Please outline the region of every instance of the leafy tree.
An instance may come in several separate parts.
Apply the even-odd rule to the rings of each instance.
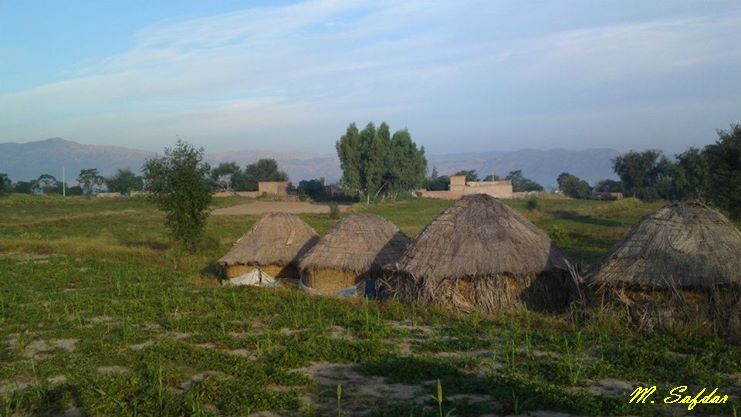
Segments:
[[[688,150],[680,154],[676,155],[677,162],[676,163],[678,176],[674,180],[681,199],[704,199],[705,194],[705,186],[707,182],[707,173],[708,169],[706,159],[704,152],[691,146]]]
[[[277,162],[273,159],[262,159],[254,163],[247,165],[243,171],[239,171],[232,174],[231,180],[234,189],[241,191],[257,191],[259,181],[287,181],[288,177],[285,172],[279,170]]]
[[[197,149],[185,142],[179,140],[173,149],[166,148],[163,157],[148,159],[145,163],[143,169],[146,186],[146,190],[150,192],[150,196],[166,214],[165,224],[170,230],[173,238],[182,241],[188,250],[194,250],[203,233],[204,227],[209,214],[208,208],[212,197],[208,181],[210,167],[207,163],[203,162],[204,152],[203,148]]]
[[[61,184],[53,175],[47,174],[42,174],[36,180],[32,181],[32,191],[44,194],[61,193]]]
[[[494,174],[490,174],[485,177],[483,181],[488,181],[486,182],[495,181],[500,181],[501,179],[500,177]]]
[[[320,179],[304,180],[300,181],[297,189],[300,196],[307,196],[313,200],[318,201],[325,200],[327,197],[327,191],[325,186],[325,182],[324,177]]]
[[[10,179],[6,173],[0,173],[0,195],[10,194],[9,193],[13,190],[11,181]]]
[[[91,195],[95,186],[99,186],[104,182],[104,178],[100,175],[97,168],[90,168],[88,169],[82,169],[78,176],[77,181],[83,189],[86,195]]]
[[[648,150],[641,152],[631,151],[625,154],[617,156],[612,160],[615,173],[621,178],[625,193],[647,200],[651,200],[658,197],[658,193],[655,187],[659,182],[666,170],[667,166],[667,161],[660,150]]]
[[[717,130],[718,140],[713,144],[706,146],[704,152],[707,163],[707,176],[708,198],[712,203],[728,212],[732,218],[737,219],[741,218],[741,124],[731,125],[729,131]]]
[[[623,187],[622,182],[608,179],[602,180],[597,183],[594,189],[595,192],[602,192],[613,193],[623,192]]]
[[[223,190],[228,190],[234,188],[233,183],[233,178],[241,173],[241,169],[236,162],[223,162],[211,170],[210,177],[216,187]]]
[[[449,189],[450,180],[448,176],[439,176],[436,167],[433,167],[430,177],[427,178],[426,189],[432,191],[441,191]]]
[[[26,194],[32,194],[34,189],[34,181],[18,181],[14,184],[13,188],[13,192],[17,193]]]
[[[84,192],[84,190],[78,185],[70,187],[67,187],[66,192],[67,196],[82,196]]]
[[[140,191],[143,187],[143,178],[135,175],[135,173],[128,169],[119,169],[116,174],[105,180],[107,187],[110,192],[117,192],[123,195],[130,195],[132,191]]]
[[[476,171],[477,170],[462,170],[454,174],[454,176],[463,176],[467,177],[465,178],[466,182],[469,182],[478,181],[478,175]]]
[[[351,123],[344,134],[336,144],[336,147],[343,171],[342,186],[369,202],[382,196],[395,196],[402,192],[424,186],[427,164],[423,147],[418,149],[407,130],[396,131],[391,137],[388,125],[383,122],[377,129],[373,123],[369,123],[362,131],[358,130],[355,124]]]
[[[543,191],[543,187],[539,184],[532,180],[528,179],[524,177],[521,170],[516,170],[511,172],[504,178],[512,181],[513,189],[514,192],[539,191]]]
[[[580,199],[590,198],[592,189],[587,182],[569,173],[563,172],[557,179],[559,190],[569,197]]]

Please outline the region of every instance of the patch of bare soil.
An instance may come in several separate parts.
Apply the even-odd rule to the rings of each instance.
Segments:
[[[628,381],[621,380],[613,378],[606,378],[594,381],[589,381],[587,389],[590,393],[600,396],[607,395],[627,395],[634,389],[635,383]]]
[[[334,395],[325,395],[329,392],[335,393],[338,385],[342,386],[342,396],[341,405],[344,416],[363,416],[381,405],[402,401],[421,401],[426,398],[422,393],[419,386],[396,383],[388,383],[385,378],[374,376],[368,376],[358,373],[352,365],[321,362],[299,370],[299,371],[315,379],[319,386],[319,394],[310,399],[311,405],[318,415],[337,415],[337,404]]]
[[[181,389],[185,390],[189,388],[196,383],[210,378],[223,378],[227,375],[218,371],[205,371],[207,372],[198,373],[192,376],[186,381],[180,384]]]
[[[435,329],[431,326],[425,325],[416,325],[410,320],[405,320],[401,321],[388,321],[387,323],[393,328],[400,331],[404,331],[421,335],[428,335],[434,333]]]
[[[54,339],[50,340],[38,339],[27,344],[22,351],[22,355],[29,358],[32,357],[40,357],[55,351],[56,350],[63,350],[69,352],[73,352],[79,339]],[[17,338],[11,338],[9,341],[9,345],[11,349],[16,349],[19,347]]]
[[[0,394],[10,393],[14,391],[21,390],[31,385],[30,383],[21,381],[11,381],[0,384]]]
[[[329,205],[325,204],[318,204],[306,202],[286,201],[256,201],[252,202],[228,207],[219,208],[212,211],[212,215],[258,215],[271,212],[276,212],[297,214],[304,213],[330,213]],[[340,210],[344,212],[349,210],[352,206],[350,205],[339,205]]]
[[[120,374],[129,372],[129,369],[125,367],[116,365],[112,365],[114,366],[103,366],[97,367],[97,371],[102,374]]]
[[[127,346],[129,349],[134,350],[142,350],[148,347],[153,345],[155,343],[151,340],[147,340],[147,341],[137,344],[131,344]]]

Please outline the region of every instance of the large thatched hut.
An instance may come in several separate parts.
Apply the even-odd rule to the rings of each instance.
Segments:
[[[384,295],[415,303],[446,306],[464,310],[476,309],[487,313],[522,307],[553,312],[566,307],[572,298],[575,286],[564,254],[555,247],[547,235],[528,220],[494,197],[482,193],[463,197],[437,217],[416,237],[396,264],[388,266],[382,289]]]
[[[266,213],[254,225],[251,230],[237,241],[228,253],[217,261],[218,265],[222,267],[227,278],[233,278],[244,277],[245,283],[260,284],[281,278],[298,280],[299,274],[296,262],[303,255],[319,240],[319,236],[314,230],[295,215],[283,213]]]
[[[312,293],[337,295],[345,291],[349,294],[353,294],[352,288],[358,289],[354,293],[364,293],[366,283],[375,281],[382,270],[383,265],[396,261],[410,241],[394,224],[378,216],[367,214],[356,214],[344,218],[334,225],[330,231],[299,261],[302,288]]]
[[[711,326],[716,332],[741,334],[741,232],[720,213],[699,203],[687,202],[668,205],[645,217],[584,275],[593,303],[603,305],[616,305],[626,310],[634,322],[647,330],[672,327],[684,324],[703,324]]]

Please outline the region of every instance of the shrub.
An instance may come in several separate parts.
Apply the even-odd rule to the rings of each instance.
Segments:
[[[539,205],[538,200],[534,198],[531,198],[527,200],[525,206],[527,210],[531,211],[535,210],[539,208]]]

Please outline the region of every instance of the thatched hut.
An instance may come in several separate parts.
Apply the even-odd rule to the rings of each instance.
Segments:
[[[274,279],[291,279],[298,280],[299,272],[296,264],[298,259],[308,251],[319,239],[318,234],[308,225],[295,215],[283,213],[266,213],[254,225],[251,230],[237,241],[228,253],[217,261],[224,271],[226,278],[244,277],[245,283],[255,284],[259,285],[266,282],[270,282]]]
[[[373,282],[381,273],[383,265],[396,261],[410,241],[394,224],[383,218],[369,214],[355,214],[340,220],[299,262],[302,288],[311,293],[336,295],[346,291],[348,295],[353,294],[352,288],[358,289],[354,293],[364,293],[364,286],[368,281]]]
[[[388,267],[382,290],[385,295],[414,303],[446,306],[466,311],[474,309],[486,312],[495,312],[523,307],[544,311],[557,311],[567,306],[573,296],[575,285],[569,273],[565,255],[555,247],[547,235],[528,220],[494,197],[482,194],[464,196],[432,221],[413,241],[397,263]]]
[[[645,217],[584,275],[593,303],[603,305],[616,305],[626,310],[633,322],[648,330],[671,327],[690,323],[710,325],[716,333],[726,334],[730,333],[741,334],[741,232],[720,213],[699,203],[687,202],[668,205]]]

